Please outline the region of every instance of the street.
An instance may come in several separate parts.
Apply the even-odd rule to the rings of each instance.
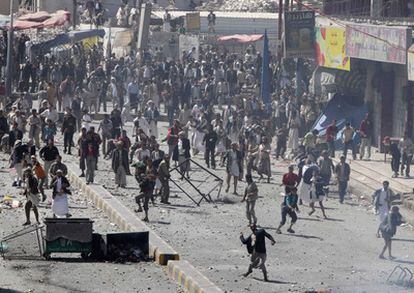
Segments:
[[[83,261],[78,254],[52,254],[52,260],[47,261],[37,255],[28,255],[33,259],[25,260],[20,259],[14,260],[6,260],[0,257],[0,292],[10,292],[4,290],[9,289],[16,290],[11,292],[132,292],[175,292],[181,292],[179,288],[165,273],[165,269],[151,262],[131,263],[121,264],[106,262],[95,262]],[[74,217],[88,217],[94,221],[93,226],[95,232],[103,233],[120,232],[119,228],[109,221],[107,216],[103,212],[98,210],[78,192],[73,192],[69,204],[76,207],[69,210]],[[3,209],[0,213],[0,239],[21,229],[24,221],[24,207],[12,209]],[[11,187],[12,178],[9,172],[7,155],[0,154],[0,182],[1,189],[0,196],[10,195],[23,202],[25,197],[18,192],[23,190]],[[40,215],[41,219],[52,216],[51,209],[40,208]],[[46,189],[46,194],[51,195],[51,191]],[[27,242],[32,247],[35,243]],[[23,237],[19,242],[27,239]],[[27,249],[31,251],[37,251],[34,249]],[[32,220],[34,223],[33,215],[31,213]]]
[[[243,231],[248,236],[249,230],[245,216],[245,204],[240,202],[242,197],[224,193],[223,187],[220,198],[213,203],[202,202],[198,207],[180,191],[170,183],[172,190],[171,205],[158,204],[154,207],[150,206],[150,225],[160,236],[177,250],[183,258],[188,260],[207,277],[227,292],[303,292],[307,290],[332,290],[336,292],[404,292],[403,288],[387,285],[386,279],[396,265],[402,265],[413,269],[414,259],[411,252],[414,247],[413,229],[407,226],[399,228],[393,246],[393,252],[397,259],[393,261],[377,259],[383,245],[383,240],[376,238],[375,234],[379,223],[378,217],[373,214],[372,207],[365,202],[357,202],[358,195],[347,199],[345,204],[339,205],[335,188],[331,198],[324,202],[328,218],[324,220],[319,209],[313,216],[308,216],[309,208],[301,205],[298,223],[293,227],[297,234],[288,234],[286,230],[288,225],[283,226],[282,235],[276,235],[275,231],[280,221],[281,186],[281,176],[287,169],[287,162],[272,164],[272,183],[259,183],[259,198],[256,205],[256,213],[259,224],[275,237],[277,243],[273,247],[267,242],[268,251],[267,266],[271,283],[262,282],[262,273],[257,271],[247,278],[240,276],[247,271],[249,260],[246,248],[239,242],[239,233]],[[134,198],[138,191],[138,186],[133,176],[127,176],[127,189],[115,188],[113,173],[110,169],[110,162],[101,159],[96,177],[96,184],[102,184],[128,207],[133,211],[137,208]],[[192,180],[198,184],[207,176],[193,165],[190,175]],[[197,193],[182,181],[180,184],[197,199]],[[159,124],[161,139],[166,133],[166,123]],[[220,178],[225,178],[224,168],[221,167],[214,171]],[[238,194],[242,194],[245,182],[239,182]],[[201,154],[193,159],[204,165]],[[173,178],[177,179],[177,174],[173,174]],[[361,194],[368,191],[361,190]],[[216,195],[212,193],[214,201]],[[139,213],[138,218],[144,216]]]

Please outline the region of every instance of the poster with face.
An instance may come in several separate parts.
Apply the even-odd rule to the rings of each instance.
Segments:
[[[314,46],[315,38],[314,32],[315,22],[315,15],[313,11],[296,11],[292,12],[285,12],[284,17],[284,57],[290,57],[295,58],[299,57],[306,58],[314,58],[315,54]]]

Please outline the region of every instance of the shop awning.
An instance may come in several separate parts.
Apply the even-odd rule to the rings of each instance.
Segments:
[[[37,22],[20,20],[17,20],[13,22],[13,29],[17,30],[21,30],[30,29],[39,28],[43,27],[42,23]],[[8,29],[10,25],[11,24],[7,24]]]
[[[69,22],[70,14],[68,13],[61,13],[57,14],[54,14],[53,16],[46,20],[42,23],[44,28],[48,28],[53,27],[62,26]]]
[[[327,93],[342,93],[347,95],[356,96],[358,97],[362,95],[364,90],[366,81],[366,77],[364,73],[358,68],[354,68],[351,72],[347,71],[334,69],[323,67],[318,67],[314,72],[312,77],[310,90],[312,94],[317,95],[327,95]]]
[[[61,35],[57,35],[54,39],[48,41],[33,45],[31,48],[32,52],[37,53],[50,51],[49,50],[52,48],[67,44],[68,43],[70,43],[70,39],[68,35],[69,34],[59,34]]]
[[[73,31],[69,32],[68,34],[71,40],[75,42],[77,42],[87,38],[89,38],[97,36],[103,38],[105,35],[105,30],[103,29],[90,29],[92,30]]]
[[[263,39],[264,35],[260,34],[261,35],[248,35],[242,34],[244,35],[236,34],[235,35],[231,35],[219,37],[218,40],[218,41],[223,42],[230,41],[238,43],[246,43],[255,42],[260,40]]]
[[[105,31],[102,29],[90,29],[92,30],[78,31],[70,31],[72,32],[57,35],[54,39],[48,41],[33,45],[31,48],[32,51],[37,53],[50,51],[49,50],[52,48],[67,44],[73,42],[77,42],[93,37],[101,37],[101,38],[105,35]]]
[[[23,15],[18,18],[18,20],[27,21],[42,22],[50,18],[51,17],[49,13],[45,11],[38,11],[40,12],[31,13]]]
[[[62,10],[59,10],[54,13],[50,14],[44,11],[22,15],[13,22],[13,28],[16,30],[32,29],[41,28],[48,28],[62,26],[68,23],[70,18],[70,12]],[[3,27],[10,27],[10,18],[6,20],[4,25],[3,23]],[[0,24],[1,27],[1,21]]]

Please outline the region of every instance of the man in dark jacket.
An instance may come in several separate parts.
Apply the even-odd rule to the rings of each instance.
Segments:
[[[56,158],[59,154],[59,152],[57,148],[54,144],[53,140],[49,140],[47,145],[42,148],[39,152],[40,157],[43,159],[44,163],[44,169],[46,173],[47,176],[45,181],[45,185],[48,186],[48,182],[49,171],[51,166],[54,161],[55,163]]]
[[[17,122],[13,122],[12,129],[9,133],[9,145],[10,149],[14,147],[16,140],[22,140],[23,138],[23,133],[22,131],[18,129],[18,124]]]
[[[170,175],[169,168],[170,158],[168,155],[164,155],[164,159],[159,165],[157,171],[158,175],[158,179],[160,180],[162,186],[161,189],[161,202],[165,204],[170,204],[168,200],[169,200],[170,191],[169,184]]]
[[[185,137],[185,134],[182,130],[178,135],[178,141],[174,149],[173,154],[173,160],[177,162],[178,160],[178,163],[181,175],[182,175],[181,180],[184,179],[185,173],[187,173],[187,178],[189,178],[189,163],[188,159],[190,158],[190,143],[189,139]]]
[[[252,224],[251,227],[252,233],[249,237],[245,238],[241,232],[240,238],[241,242],[247,246],[248,251],[251,256],[251,262],[249,266],[248,270],[244,275],[246,278],[253,270],[253,268],[259,268],[262,270],[264,277],[264,281],[268,281],[267,271],[265,265],[267,255],[266,252],[266,247],[265,238],[271,239],[271,245],[275,244],[274,238],[263,229],[257,229],[256,224]]]
[[[5,133],[6,135],[9,131],[9,126],[6,118],[2,109],[0,109],[0,142]]]
[[[99,153],[99,145],[101,142],[99,135],[95,133],[92,127],[86,134],[86,139],[81,142],[82,143],[81,147],[82,149],[81,153],[86,163],[86,184],[93,183],[94,179],[94,172],[97,166],[97,160]]]
[[[210,168],[210,163],[211,161],[211,166],[214,170],[216,166],[215,157],[215,150],[216,144],[218,140],[218,136],[216,132],[214,130],[212,125],[210,124],[208,127],[208,133],[204,136],[203,140],[203,144],[205,144],[205,152],[204,156],[207,167],[208,168]]]
[[[29,168],[25,170],[25,174],[24,174],[26,185],[24,192],[25,195],[27,199],[27,201],[25,205],[25,209],[26,221],[23,225],[24,226],[29,225],[31,224],[30,217],[30,211],[32,208],[36,219],[36,223],[40,224],[39,219],[39,215],[37,207],[40,201],[40,199],[38,187],[38,183],[37,179],[33,176],[32,170]]]
[[[116,183],[118,187],[125,188],[126,186],[126,174],[130,174],[129,169],[128,151],[123,147],[123,143],[124,142],[120,141],[117,143],[117,147],[114,151],[113,149],[112,158],[112,168],[115,174],[115,183]]]
[[[21,141],[22,140],[16,140],[12,151],[10,160],[11,162],[11,167],[14,167],[16,171],[16,176],[15,180],[12,185],[13,187],[20,186],[21,186],[22,181],[23,177],[23,163],[24,159],[27,154],[27,145],[23,145]]]
[[[350,174],[351,170],[349,165],[350,164],[346,163],[346,159],[344,155],[341,155],[340,160],[340,162],[336,165],[335,169],[335,173],[338,181],[338,185],[339,201],[342,204],[344,200],[345,195],[347,191],[348,182],[350,178]]]
[[[67,152],[70,156],[71,154],[71,148],[73,144],[73,136],[75,132],[77,127],[77,123],[76,119],[71,113],[70,109],[68,109],[65,113],[62,125],[62,133],[64,136],[64,153],[66,153]]]

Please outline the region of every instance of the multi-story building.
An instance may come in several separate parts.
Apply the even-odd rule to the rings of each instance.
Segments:
[[[342,90],[363,100],[369,107],[374,124],[374,144],[380,146],[384,136],[401,137],[406,130],[412,135],[414,131],[414,47],[410,49],[413,42],[414,16],[414,0],[324,0],[322,15],[317,23],[317,32],[322,30],[324,35],[335,27],[334,36],[339,35],[343,36],[338,45],[343,47],[344,60],[350,60],[350,65],[331,67],[324,57],[329,56],[332,44],[318,44],[317,54],[324,55],[320,59],[328,63],[317,69],[322,72],[326,71],[336,76],[335,83],[343,86]],[[321,36],[319,42],[325,42]],[[346,82],[353,80],[353,84]],[[350,87],[357,85],[356,89]]]

